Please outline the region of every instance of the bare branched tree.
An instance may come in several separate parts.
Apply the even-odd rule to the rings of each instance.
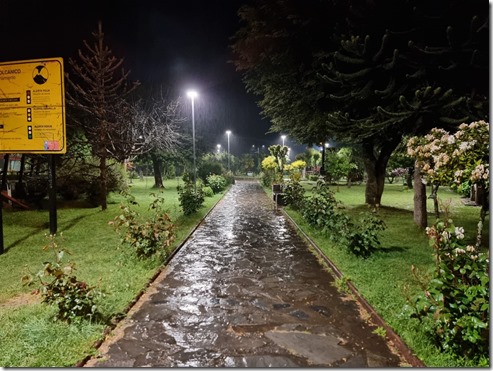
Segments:
[[[169,153],[174,153],[178,147],[182,138],[180,130],[180,125],[185,119],[181,112],[181,106],[180,99],[173,100],[165,93],[161,89],[156,96],[151,99],[145,101],[141,101],[135,106],[134,117],[133,135],[135,140],[134,155],[148,154],[152,160],[153,164],[155,183],[154,187],[160,188],[163,187],[162,172],[162,166],[160,154],[164,152]]]
[[[74,76],[66,75],[69,89],[67,89],[67,104],[80,111],[80,115],[75,115],[74,120],[83,129],[85,136],[91,144],[93,153],[99,159],[100,181],[100,204],[103,211],[107,208],[107,159],[114,159],[121,161],[128,157],[134,147],[132,131],[132,108],[128,100],[129,94],[140,84],[137,82],[129,83],[129,71],[125,71],[123,67],[123,60],[114,56],[110,48],[105,44],[102,23],[99,22],[97,32],[92,33],[95,40],[91,46],[85,39],[83,43],[86,51],[78,50],[78,60],[69,59],[69,63],[73,71]]]

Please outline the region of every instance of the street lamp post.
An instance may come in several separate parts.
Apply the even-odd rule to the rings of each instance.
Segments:
[[[282,141],[282,146],[286,145],[285,144],[286,135],[282,135],[281,137]]]
[[[226,131],[228,142],[227,146],[228,154],[228,171],[230,171],[230,139],[231,131],[229,130]]]
[[[194,107],[194,100],[197,96],[198,95],[196,91],[191,90],[187,92],[187,96],[191,99],[192,111],[192,134],[193,154],[193,171],[194,191],[196,188],[196,162],[195,141],[195,128]]]

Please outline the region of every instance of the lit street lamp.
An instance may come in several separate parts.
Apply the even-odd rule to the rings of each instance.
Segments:
[[[192,109],[192,134],[193,154],[193,171],[194,189],[195,191],[196,183],[196,163],[195,142],[195,128],[194,107],[194,100],[198,95],[196,91],[191,90],[187,92],[187,96],[191,99]]]
[[[230,171],[230,138],[231,132],[232,131],[228,130],[226,132],[228,140],[227,144],[228,148],[227,146],[228,158],[228,171]]]
[[[220,153],[221,145],[222,144],[217,144],[217,152]]]
[[[286,135],[283,135],[281,136],[282,142],[283,147],[285,144]]]

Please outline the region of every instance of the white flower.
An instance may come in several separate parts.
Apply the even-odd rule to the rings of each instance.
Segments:
[[[449,240],[450,239],[450,235],[449,232],[445,231],[443,231],[441,235],[442,235],[442,237],[445,242]]]
[[[459,240],[464,238],[464,231],[463,227],[455,227],[455,235],[458,240],[459,238]]]
[[[474,246],[470,245],[469,244],[466,248],[466,251],[469,252],[475,252],[476,250]]]
[[[457,254],[455,255],[465,254],[465,250],[464,250],[460,248],[457,248],[453,251]]]

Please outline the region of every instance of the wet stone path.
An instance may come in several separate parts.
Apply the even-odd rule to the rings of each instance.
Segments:
[[[390,351],[383,338],[373,333],[376,327],[368,324],[362,319],[356,304],[339,293],[333,285],[334,278],[319,262],[308,246],[256,182],[250,181],[238,181],[194,233],[108,340],[100,348],[100,355],[87,362],[85,366],[108,367],[330,367],[399,367],[399,358]]]

